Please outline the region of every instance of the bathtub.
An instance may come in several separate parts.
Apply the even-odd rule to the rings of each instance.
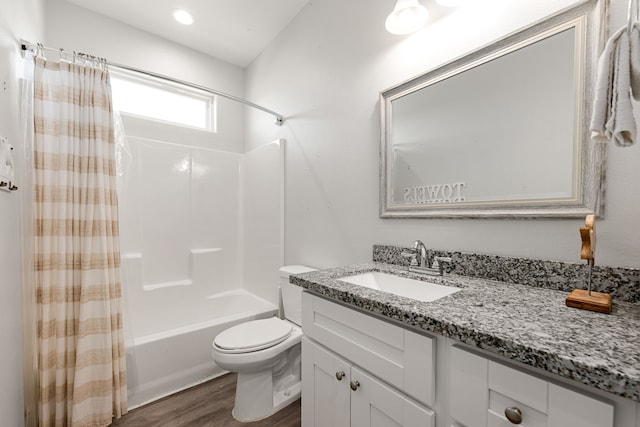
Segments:
[[[127,364],[128,408],[132,409],[176,392],[209,380],[226,372],[217,366],[210,357],[210,348],[213,338],[226,328],[245,321],[270,317],[277,313],[277,306],[244,290],[235,290],[202,298],[195,304],[190,303],[179,310],[162,313],[154,317],[145,315],[146,323],[136,325],[134,338],[128,342],[126,350]]]

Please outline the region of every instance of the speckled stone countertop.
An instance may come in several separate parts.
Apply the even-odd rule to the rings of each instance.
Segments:
[[[640,402],[640,304],[614,301],[613,312],[609,315],[565,307],[566,292],[522,285],[453,275],[426,277],[411,273],[401,266],[378,263],[371,263],[317,271],[291,276],[290,282],[321,295],[400,322],[410,326],[439,334],[478,347],[519,362]],[[341,281],[339,278],[368,271],[378,271],[463,288],[460,292],[432,302],[421,302]]]

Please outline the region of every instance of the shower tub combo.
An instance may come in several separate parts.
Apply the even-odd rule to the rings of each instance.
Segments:
[[[128,406],[134,408],[225,373],[211,359],[211,344],[216,335],[233,325],[251,320],[271,317],[277,313],[277,291],[278,269],[281,265],[281,240],[283,177],[283,142],[279,141],[256,148],[244,154],[221,151],[189,143],[189,134],[179,143],[129,136],[128,141],[132,155],[123,183],[120,205],[124,316],[127,365]],[[251,247],[255,255],[247,265],[243,247]]]

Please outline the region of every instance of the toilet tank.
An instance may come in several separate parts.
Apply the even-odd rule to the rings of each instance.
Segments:
[[[284,266],[279,269],[280,277],[280,287],[282,295],[284,317],[297,325],[301,325],[301,308],[302,288],[289,283],[289,276],[293,274],[298,274],[317,270],[306,266],[298,265],[291,265],[289,266]]]

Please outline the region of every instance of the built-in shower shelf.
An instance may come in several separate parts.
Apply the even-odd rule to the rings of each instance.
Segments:
[[[133,252],[129,253],[124,253],[122,254],[122,258],[128,260],[137,259],[141,259],[142,257],[142,253],[136,252]]]
[[[193,285],[193,281],[189,279],[184,280],[180,280],[176,281],[166,282],[151,284],[147,284],[143,285],[143,290],[148,291],[164,288]]]
[[[222,251],[223,248],[200,248],[198,249],[191,249],[190,252],[193,255],[205,254],[210,253],[221,251]]]

